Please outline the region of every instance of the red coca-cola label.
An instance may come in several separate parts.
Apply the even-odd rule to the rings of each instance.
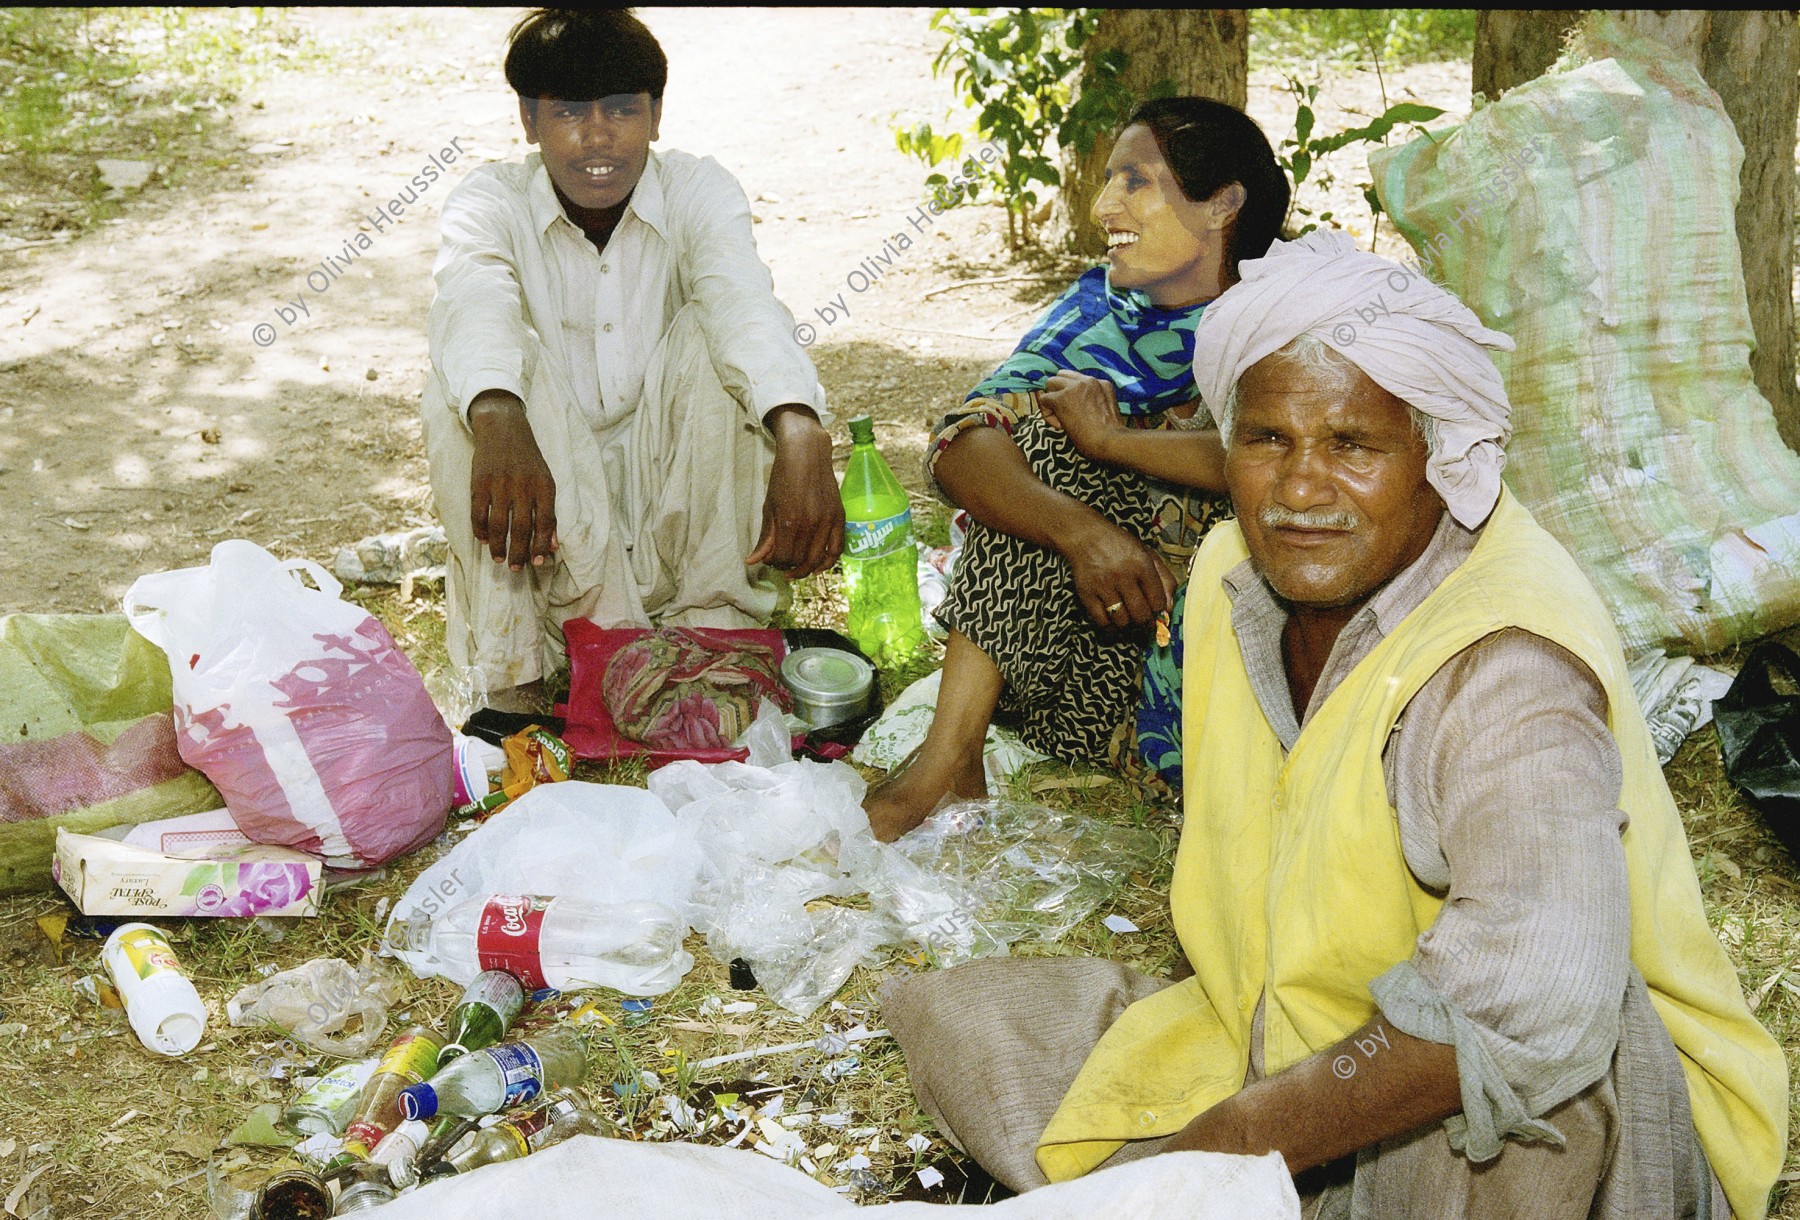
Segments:
[[[476,941],[478,961],[482,970],[501,970],[516,977],[529,992],[547,987],[540,960],[539,945],[545,912],[555,899],[542,897],[495,895],[485,904],[478,926]]]

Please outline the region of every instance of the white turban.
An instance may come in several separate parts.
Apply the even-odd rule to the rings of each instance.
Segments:
[[[1427,478],[1458,522],[1471,529],[1485,520],[1498,502],[1505,441],[1510,437],[1510,406],[1501,377],[1485,349],[1512,351],[1512,338],[1484,326],[1469,308],[1415,270],[1359,249],[1345,232],[1317,229],[1292,242],[1274,241],[1265,257],[1240,263],[1241,281],[1207,306],[1197,327],[1194,371],[1197,387],[1215,417],[1245,370],[1304,333],[1316,336],[1386,390],[1437,422],[1437,442],[1428,461]]]

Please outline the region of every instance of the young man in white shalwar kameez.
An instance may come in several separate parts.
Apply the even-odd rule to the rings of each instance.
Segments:
[[[543,679],[562,660],[562,623],[583,616],[603,626],[664,624],[737,628],[765,623],[787,597],[787,583],[831,565],[840,553],[844,518],[833,473],[823,390],[756,250],[748,201],[737,181],[713,159],[649,147],[657,136],[668,64],[653,35],[626,11],[533,10],[513,30],[505,68],[533,154],[473,171],[446,200],[429,330],[432,370],[422,408],[432,484],[449,543],[447,647],[453,664],[479,670],[495,708],[540,711]]]

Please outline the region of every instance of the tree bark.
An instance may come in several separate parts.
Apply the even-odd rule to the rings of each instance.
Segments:
[[[1141,103],[1158,83],[1169,80],[1174,94],[1210,97],[1243,109],[1247,102],[1249,29],[1247,10],[1169,10],[1109,9],[1102,14],[1094,34],[1083,49],[1088,63],[1102,50],[1117,48],[1128,56],[1122,80]],[[1102,137],[1085,156],[1072,148],[1063,150],[1063,188],[1060,194],[1068,235],[1064,242],[1077,253],[1097,256],[1105,252],[1105,235],[1090,221],[1090,208],[1102,185],[1102,172],[1111,150],[1111,139]]]
[[[1696,65],[1709,86],[1718,93],[1745,149],[1736,219],[1751,318],[1757,345],[1751,361],[1757,388],[1771,404],[1781,436],[1790,448],[1800,451],[1800,393],[1796,392],[1793,287],[1796,123],[1800,112],[1800,21],[1791,10],[1674,11],[1630,10],[1618,14],[1632,32],[1657,38],[1680,57]]]
[[[1472,66],[1472,91],[1495,101],[1507,90],[1543,74],[1561,55],[1564,38],[1580,20],[1583,10],[1478,10]]]

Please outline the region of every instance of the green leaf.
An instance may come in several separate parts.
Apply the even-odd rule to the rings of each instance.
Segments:
[[[1307,106],[1302,106],[1298,109],[1295,122],[1294,137],[1297,142],[1303,144],[1307,141],[1312,131],[1314,120],[1313,111]]]
[[[1382,117],[1394,123],[1415,122],[1427,122],[1443,115],[1445,111],[1439,108],[1418,103],[1404,102],[1390,107]]]
[[[1296,188],[1306,179],[1310,171],[1312,159],[1310,154],[1304,149],[1297,149],[1294,154],[1291,162],[1293,182]]]

